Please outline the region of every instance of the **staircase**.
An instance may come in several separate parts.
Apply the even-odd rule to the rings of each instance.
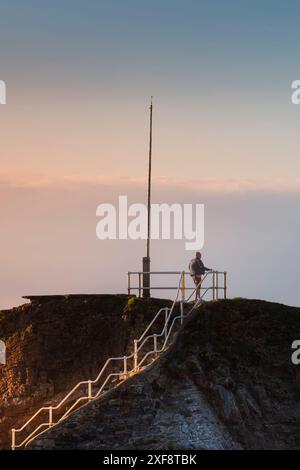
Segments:
[[[218,299],[219,289],[225,293],[224,287],[214,281],[220,272],[214,271],[206,273],[201,282],[201,286],[196,286],[187,300],[184,299],[185,281],[185,271],[180,274],[176,295],[171,308],[161,308],[139,338],[133,341],[133,352],[128,356],[109,358],[104,365],[95,379],[79,382],[57,405],[41,407],[20,429],[12,429],[12,450],[26,447],[32,441],[46,431],[68,417],[71,413],[87,403],[101,396],[124,381],[129,377],[139,372],[149,365],[158,357],[161,352],[165,351],[172,341],[174,334],[183,323],[184,319],[190,315],[202,302],[207,293],[212,292],[212,299]],[[202,287],[200,300],[191,305],[190,301],[197,287]],[[161,316],[164,320],[164,325],[161,331],[153,333],[158,323],[161,323]],[[206,279],[213,283],[203,288],[203,284]]]

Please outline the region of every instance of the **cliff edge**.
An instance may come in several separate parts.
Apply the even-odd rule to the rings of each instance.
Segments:
[[[11,445],[11,429],[20,427],[42,406],[56,405],[80,380],[86,380],[96,377],[106,360],[112,356],[121,356],[132,352],[133,339],[142,333],[160,307],[170,306],[170,301],[157,299],[145,300],[125,295],[66,295],[64,296],[30,296],[31,302],[10,310],[0,311],[0,338],[5,341],[7,352],[7,365],[0,365],[0,449],[9,449]]]
[[[300,420],[300,368],[291,363],[291,345],[293,340],[300,337],[300,309],[257,300],[235,299],[207,303],[192,315],[178,334],[175,344],[147,369],[131,378],[101,398],[88,404],[34,441],[29,448],[36,449],[233,449],[300,449],[300,437],[298,432]]]

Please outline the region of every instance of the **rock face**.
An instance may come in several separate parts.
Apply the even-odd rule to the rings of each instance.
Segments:
[[[11,310],[0,312],[0,338],[5,341],[7,350],[7,365],[0,365],[0,448],[9,448],[11,443],[10,430],[23,425],[29,417],[41,407],[57,403],[78,381],[94,378],[109,357],[132,352],[132,341],[136,336],[141,334],[159,308],[170,305],[170,301],[155,299],[149,301],[121,295],[89,295],[75,296],[52,296],[32,298],[32,302]]]
[[[300,309],[254,300],[235,299],[208,303],[202,307],[187,321],[172,347],[143,372],[132,377],[101,398],[90,403],[38,438],[30,446],[34,449],[222,449],[300,449],[299,425],[300,421],[300,368],[291,364],[291,342],[300,337]]]

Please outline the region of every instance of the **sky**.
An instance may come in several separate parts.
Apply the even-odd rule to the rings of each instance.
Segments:
[[[300,5],[295,1],[262,1],[130,0],[56,0],[45,2],[29,0],[0,0],[0,77],[7,85],[7,105],[0,105],[0,244],[0,308],[8,308],[21,302],[21,295],[40,293],[124,292],[126,288],[126,271],[140,268],[146,245],[139,241],[99,241],[95,235],[97,205],[103,202],[116,202],[119,194],[127,194],[132,202],[146,202],[146,191],[149,109],[150,95],[154,96],[153,156],[153,202],[205,203],[205,242],[203,253],[206,263],[228,271],[230,295],[260,298],[300,305],[297,287],[300,180],[299,137],[300,106],[291,104],[291,82],[300,78],[298,46],[300,39],[299,19]],[[191,253],[184,250],[184,242],[152,241],[152,268],[180,270],[187,266]]]

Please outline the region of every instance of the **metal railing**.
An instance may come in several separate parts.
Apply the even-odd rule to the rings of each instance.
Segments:
[[[62,421],[74,411],[90,401],[101,396],[112,388],[126,379],[152,363],[158,355],[168,347],[174,334],[174,329],[176,322],[182,324],[184,320],[200,303],[196,302],[188,312],[184,315],[185,289],[185,271],[180,273],[176,296],[171,307],[161,308],[138,339],[134,339],[133,346],[133,352],[129,356],[113,357],[108,359],[94,380],[87,380],[79,382],[56,406],[43,406],[21,427],[17,429],[12,429],[12,450],[24,447],[46,431]],[[200,283],[194,289],[187,301],[191,298],[197,288],[202,289],[200,302],[208,291],[212,291],[218,298],[218,290],[223,289],[226,297],[226,289],[218,285],[215,278],[215,272],[208,272],[203,277]],[[201,285],[212,275],[212,285],[205,288]],[[164,320],[162,330],[153,334],[153,329]],[[179,315],[175,310],[179,305]],[[17,442],[17,436],[20,436],[20,443]]]
[[[195,286],[187,286],[186,277],[191,278],[190,273],[185,271],[156,271],[148,272],[139,271],[135,272],[128,272],[127,275],[128,283],[127,290],[129,295],[137,291],[138,293],[138,297],[141,297],[144,290],[174,290],[178,288],[175,286],[158,286],[144,287],[142,283],[143,274],[147,274],[151,276],[164,275],[183,275],[181,290],[183,291],[182,295],[184,300],[186,297],[186,291],[196,291]],[[205,284],[205,280],[208,276],[209,273],[212,277],[212,285],[208,287],[212,292],[213,301],[219,299],[219,292],[223,291],[223,299],[227,297],[227,271],[220,271],[212,270],[203,275],[200,287],[200,291],[205,292],[209,289]],[[136,276],[137,278],[137,285],[132,285],[132,278]]]

